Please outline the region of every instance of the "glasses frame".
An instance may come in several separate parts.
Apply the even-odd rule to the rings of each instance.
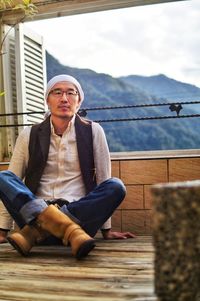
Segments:
[[[80,96],[79,95],[78,91],[73,89],[63,90],[59,88],[58,88],[51,90],[49,93],[49,95],[51,95],[56,98],[58,99],[63,97],[64,95],[65,94],[67,98],[72,99],[74,100],[76,96]],[[58,94],[55,93],[57,92]],[[60,91],[60,95],[59,93]]]

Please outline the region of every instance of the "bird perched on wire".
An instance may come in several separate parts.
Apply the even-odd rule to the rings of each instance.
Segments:
[[[172,111],[176,111],[177,115],[178,117],[180,112],[183,108],[181,104],[171,104],[169,107],[170,110]]]

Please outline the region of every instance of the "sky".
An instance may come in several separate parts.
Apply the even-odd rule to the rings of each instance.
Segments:
[[[90,69],[99,73],[105,73],[115,77],[134,75],[150,76],[160,74],[164,74],[171,78],[200,87],[200,0],[188,0],[168,3],[140,6],[130,8],[116,9],[107,11],[69,16],[39,21],[29,22],[25,24],[33,31],[44,37],[44,43],[48,52],[66,66]]]

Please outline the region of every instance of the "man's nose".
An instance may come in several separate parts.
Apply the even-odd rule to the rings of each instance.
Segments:
[[[68,99],[69,101],[68,96],[66,92],[63,92],[63,94],[61,98],[61,100],[66,101],[68,101]]]

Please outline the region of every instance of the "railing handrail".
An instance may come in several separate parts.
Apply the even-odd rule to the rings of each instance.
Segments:
[[[180,112],[183,108],[183,105],[189,105],[200,104],[200,101],[187,101],[181,102],[179,101],[177,102],[158,103],[142,104],[123,105],[115,106],[110,106],[94,107],[84,108],[79,110],[79,114],[84,117],[88,116],[87,115],[87,111],[94,111],[118,109],[140,108],[158,107],[163,106],[169,106],[169,110],[172,111],[170,112],[175,111],[177,115],[155,116],[133,117],[125,118],[121,118],[105,119],[93,120],[99,123],[108,122],[113,122],[134,121],[155,120],[169,119],[182,118],[195,118],[200,117],[200,114],[187,114],[181,115]],[[47,112],[43,111],[33,111],[29,112],[22,112],[8,113],[0,114],[0,118],[2,117],[13,116],[28,115],[43,114],[43,115]],[[35,123],[29,123],[27,124],[24,123],[20,124],[6,124],[0,125],[0,127],[16,127],[27,126],[31,126]]]

